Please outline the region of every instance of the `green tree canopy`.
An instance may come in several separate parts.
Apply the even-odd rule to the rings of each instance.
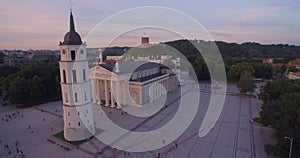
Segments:
[[[59,72],[58,68],[55,64],[35,63],[31,63],[22,65],[20,69],[15,73],[11,74],[6,77],[2,77],[2,80],[0,85],[1,87],[3,98],[4,100],[8,100],[12,103],[16,104],[33,105],[48,101],[53,100],[60,98],[60,91]]]
[[[252,92],[253,92],[253,91],[255,87],[255,86],[254,82],[253,77],[250,72],[246,71],[242,74],[237,86],[241,93]]]
[[[263,88],[259,97],[264,101],[260,115],[263,125],[267,126],[271,126],[275,131],[274,136],[277,140],[276,145],[268,145],[268,151],[278,156],[287,157],[289,150],[289,141],[284,139],[285,136],[292,137],[294,138],[293,157],[299,157],[300,155],[300,102],[300,80],[290,80],[286,78],[280,78],[272,82],[268,82]],[[269,97],[269,103],[268,100],[268,95]]]

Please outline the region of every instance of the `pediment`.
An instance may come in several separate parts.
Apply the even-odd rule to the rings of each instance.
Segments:
[[[101,79],[102,78],[111,78],[113,74],[113,73],[106,69],[100,66],[96,66],[90,70],[90,77],[93,78]]]

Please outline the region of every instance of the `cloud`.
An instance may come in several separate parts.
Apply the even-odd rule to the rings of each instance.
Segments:
[[[260,18],[286,8],[285,6],[268,6],[270,7],[258,8],[250,9],[243,11],[227,13],[227,16],[231,17],[227,24],[232,25],[239,25],[253,21],[254,21]]]

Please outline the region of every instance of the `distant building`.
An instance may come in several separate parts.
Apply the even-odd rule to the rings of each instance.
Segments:
[[[273,64],[273,59],[271,58],[258,58],[258,60],[259,60],[264,64]]]
[[[297,60],[293,60],[288,63],[288,67],[296,67],[297,70],[300,71],[300,59],[295,59]]]
[[[15,50],[6,50],[1,53],[5,56],[1,57],[3,58],[3,64],[9,65],[12,66],[16,66],[32,62],[37,62],[46,61],[52,56],[56,56],[55,51],[45,50],[35,50],[37,51],[31,50],[27,51]]]
[[[147,44],[145,45],[149,44],[149,37],[142,37],[141,40],[141,44],[143,45]]]
[[[288,74],[288,78],[291,79],[300,79],[300,72],[289,72]]]

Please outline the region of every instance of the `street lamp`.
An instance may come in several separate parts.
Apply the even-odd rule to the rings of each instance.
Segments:
[[[289,158],[291,158],[292,152],[293,138],[291,137],[284,137],[284,138],[289,140],[290,141],[290,145]]]

